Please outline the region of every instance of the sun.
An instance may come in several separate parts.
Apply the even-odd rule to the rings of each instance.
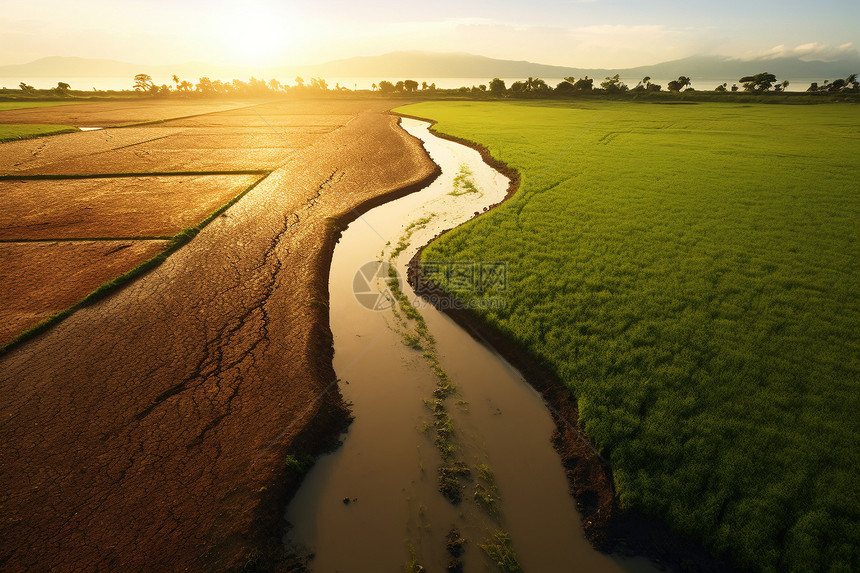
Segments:
[[[299,27],[296,18],[266,2],[256,2],[230,3],[223,6],[215,16],[215,20],[210,28],[220,56],[231,63],[249,66],[263,66],[283,63],[297,45]]]

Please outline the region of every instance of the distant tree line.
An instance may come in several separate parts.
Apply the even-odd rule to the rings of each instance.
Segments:
[[[806,91],[812,93],[860,93],[860,82],[858,82],[858,74],[852,74],[844,79],[838,79],[831,83],[826,79],[821,86],[817,82],[813,82]]]
[[[490,80],[488,84],[444,90],[438,90],[446,93],[467,94],[481,94],[486,93],[498,96],[536,96],[556,94],[595,93],[596,94],[635,94],[663,92],[663,85],[650,82],[652,77],[646,76],[631,88],[621,80],[620,74],[605,78],[597,86],[594,79],[587,76],[582,78],[566,77],[553,88],[540,78],[531,77],[512,83],[509,88],[503,79],[497,78]],[[717,93],[732,92],[741,92],[751,94],[776,93],[785,92],[791,83],[787,80],[778,81],[775,75],[767,72],[742,77],[730,87],[726,83],[716,86],[712,91]],[[860,93],[856,73],[845,79],[840,79],[830,83],[826,80],[822,86],[814,82],[806,91],[812,93]],[[372,85],[372,89],[383,94],[410,93],[418,91],[418,83],[409,79],[394,83],[384,80]],[[665,91],[677,93],[695,91],[690,77],[680,76],[675,80],[669,81]],[[421,91],[437,91],[436,85],[422,82]]]
[[[503,79],[495,78],[485,84],[449,89],[439,89],[435,84],[408,79],[394,82],[385,80],[372,84],[371,91],[384,95],[438,92],[443,95],[482,97],[551,97],[557,95],[596,94],[617,95],[630,94],[635,96],[663,92],[677,93],[697,91],[692,87],[690,77],[682,76],[668,82],[666,87],[652,82],[648,75],[631,88],[616,74],[599,82],[587,76],[581,78],[567,77],[553,87],[541,78],[530,77],[514,82],[508,87]],[[315,77],[307,81],[301,77],[296,77],[293,85],[284,84],[275,79],[265,80],[252,77],[247,81],[236,79],[228,82],[202,77],[196,83],[174,76],[169,84],[157,85],[149,74],[134,75],[133,91],[139,94],[162,97],[175,96],[207,96],[262,97],[280,94],[309,94],[353,91],[337,84],[332,89],[323,78]],[[726,82],[708,91],[715,93],[738,92],[754,95],[785,92],[790,85],[788,80],[779,81],[774,74],[764,72],[740,78],[730,88]],[[804,91],[811,95],[849,96],[853,101],[858,98],[851,94],[860,94],[859,74],[852,74],[846,78],[813,83]],[[83,92],[73,94],[69,83],[61,82],[54,88],[43,90],[21,82],[18,93],[28,97],[52,96],[57,97],[71,97]],[[16,92],[4,88],[1,92],[7,94]]]
[[[196,83],[180,79],[177,75],[173,76],[172,85],[164,84],[158,86],[148,74],[139,74],[134,77],[134,92],[158,96],[181,95],[197,94],[210,96],[219,95],[244,96],[266,96],[278,93],[297,92],[318,92],[331,90],[324,78],[311,78],[308,83],[301,77],[296,77],[294,86],[286,85],[275,79],[267,81],[251,77],[247,82],[237,79],[227,82],[219,80],[212,80],[208,77],[203,77]],[[349,91],[337,84],[333,90],[340,91]]]

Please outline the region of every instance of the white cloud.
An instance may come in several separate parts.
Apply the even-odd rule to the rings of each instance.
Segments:
[[[836,46],[814,42],[799,45],[794,47],[779,45],[763,51],[747,55],[741,59],[745,60],[787,58],[798,58],[805,61],[833,61],[849,57],[857,57],[860,53],[851,42]]]

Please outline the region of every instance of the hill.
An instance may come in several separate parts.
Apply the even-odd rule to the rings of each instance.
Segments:
[[[72,57],[47,57],[25,64],[0,66],[0,78],[22,78],[131,77],[141,72],[160,77],[176,74],[184,78],[198,78],[204,76],[219,78],[276,77],[281,78],[297,76],[314,77],[412,78],[420,80],[426,78],[517,78],[532,77],[553,78],[590,76],[600,78],[618,73],[624,78],[649,77],[665,79],[685,75],[699,80],[732,78],[767,71],[787,79],[833,79],[860,72],[860,55],[836,61],[806,61],[795,58],[744,60],[719,56],[697,56],[651,65],[617,69],[583,68],[548,65],[533,62],[496,59],[472,54],[401,51],[374,56],[360,56],[313,65],[250,69],[234,66],[221,66],[195,62],[173,65],[146,66],[108,59],[91,59]]]

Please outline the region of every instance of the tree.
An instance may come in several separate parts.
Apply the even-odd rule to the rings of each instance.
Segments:
[[[419,84],[415,81],[411,80],[406,80],[403,82],[404,90],[408,92],[413,92],[417,91],[418,85]]]
[[[300,88],[304,87],[304,79],[299,76],[297,76],[294,80],[298,87]]]
[[[403,92],[404,90],[404,82],[401,80],[396,83],[394,87],[394,91],[397,92]]]
[[[58,82],[57,87],[52,90],[55,95],[62,96],[68,96],[70,89],[70,84],[63,82]]]
[[[383,80],[378,83],[378,88],[380,93],[387,94],[394,92],[395,86],[389,81]]]
[[[273,78],[269,82],[269,87],[274,91],[279,91],[282,87],[279,81]]]
[[[506,90],[506,86],[504,81],[499,78],[493,78],[489,83],[489,91],[493,94],[498,96],[504,94]]]
[[[560,93],[571,92],[573,91],[573,83],[567,80],[563,80],[556,85],[555,91]]]
[[[723,83],[723,84],[717,86],[714,91],[717,92],[727,92],[727,83]]]
[[[209,77],[202,77],[196,85],[195,90],[205,95],[210,95],[215,93],[215,88]]]
[[[593,79],[586,76],[578,80],[573,84],[574,91],[591,91],[593,88]],[[567,78],[568,81],[574,78]]]
[[[34,87],[23,82],[19,82],[19,88],[27,95],[35,95],[36,91]]]
[[[321,91],[325,91],[328,89],[328,85],[326,81],[322,78],[311,78],[311,86],[313,89],[317,89]]]
[[[612,77],[606,77],[604,81],[601,84],[601,88],[608,93],[622,93],[628,91],[628,86],[621,81],[619,74],[616,74]]]
[[[155,85],[150,75],[144,74],[138,74],[133,77],[135,82],[134,87],[135,91],[142,92],[152,91]]]
[[[662,90],[662,86],[658,84],[651,83],[651,76],[646,76],[630,91],[635,92],[658,92]]]
[[[566,77],[556,86],[555,90],[559,92],[568,92],[591,91],[593,88],[593,79],[589,78],[587,76],[578,80],[574,77]]]
[[[541,78],[537,78],[533,80],[532,87],[532,92],[547,92],[552,90],[547,83]]]
[[[676,80],[670,81],[667,86],[668,90],[672,92],[679,92],[683,89],[691,84],[691,79],[685,76],[681,76]]]
[[[630,90],[633,92],[643,92],[648,91],[650,85],[650,76],[646,76],[641,80],[639,81],[635,87]]]
[[[768,91],[776,82],[776,78],[774,74],[764,72],[755,75],[742,77],[738,82],[742,83],[745,91],[756,93],[762,93]]]
[[[826,80],[820,85],[814,82],[807,90],[809,92],[816,92],[837,93],[842,92],[855,93],[860,92],[860,82],[858,82],[858,74],[852,74],[844,79],[835,79],[832,83],[828,80]]]
[[[371,87],[372,87],[372,91],[376,91],[378,86],[377,85],[376,83],[373,83]]]
[[[172,80],[175,85],[177,90],[179,89],[180,81],[179,76],[175,74],[172,76]]]
[[[426,90],[428,89],[428,85],[426,81],[423,81],[421,85],[422,85],[422,90]]]

